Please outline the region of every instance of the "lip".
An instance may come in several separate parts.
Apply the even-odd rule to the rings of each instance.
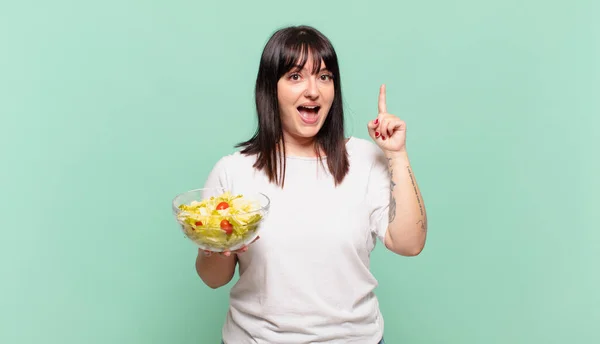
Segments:
[[[322,106],[318,103],[311,102],[307,103],[299,104],[298,107],[302,106],[305,107],[311,107],[320,106],[318,107]]]

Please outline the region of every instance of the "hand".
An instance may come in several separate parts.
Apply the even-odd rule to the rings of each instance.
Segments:
[[[253,240],[250,244],[246,245],[239,249],[234,251],[229,251],[227,250],[222,252],[218,252],[220,255],[228,257],[232,254],[240,254],[246,252],[248,249],[248,245],[250,245],[255,242],[261,237],[257,235],[257,238]],[[204,252],[205,256],[209,257],[210,256],[215,252],[207,250],[202,251]]]
[[[369,134],[371,137],[385,153],[388,156],[398,153],[404,153],[406,150],[406,123],[399,118],[391,114],[387,113],[386,100],[386,92],[385,85],[381,85],[380,90],[378,108],[378,115],[376,119],[367,124]]]

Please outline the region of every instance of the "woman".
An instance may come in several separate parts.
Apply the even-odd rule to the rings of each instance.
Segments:
[[[199,251],[196,263],[197,273],[209,287],[218,288],[230,282],[238,264],[240,277],[230,292],[230,306],[222,332],[224,344],[259,343],[361,343],[383,343],[384,324],[374,290],[378,283],[369,270],[370,253],[379,239],[392,252],[405,256],[416,256],[424,247],[427,228],[425,207],[408,159],[405,143],[406,125],[401,119],[387,112],[384,85],[379,92],[379,114],[366,125],[373,142],[353,137],[345,138],[340,75],[336,53],[329,40],[314,28],[302,26],[282,29],[274,34],[265,46],[260,63],[255,89],[258,129],[252,138],[238,145],[242,149],[219,160],[208,176],[205,188],[220,187],[235,193],[262,192],[271,199],[271,210],[261,229],[260,239],[238,251],[215,254]]]

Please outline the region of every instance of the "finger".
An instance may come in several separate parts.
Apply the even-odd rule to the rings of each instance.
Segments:
[[[402,120],[397,118],[393,120],[391,120],[389,126],[390,126],[390,130],[397,131],[406,130],[406,123]]]
[[[224,250],[221,254],[227,257],[229,257],[231,254],[231,252],[227,250],[225,252]]]
[[[379,101],[378,106],[378,110],[380,114],[387,113],[386,98],[386,88],[385,84],[384,84],[380,86]]]
[[[367,123],[367,127],[369,135],[372,139],[376,139],[380,137],[381,136],[381,132],[379,128],[381,128],[381,124],[382,116],[380,115],[374,120],[372,120]]]
[[[378,115],[375,119],[372,120],[367,123],[367,128],[370,130],[375,129],[380,126],[381,116],[382,115]]]
[[[384,140],[390,137],[392,133],[388,130],[389,126],[390,120],[388,117],[384,117],[383,119],[382,117],[380,128],[381,135],[381,139]]]
[[[212,255],[212,252],[207,250],[204,250],[204,255],[208,257]]]
[[[398,131],[402,131],[405,130],[406,126],[405,127],[405,122],[400,119],[393,119],[395,120],[390,120],[387,124],[386,131],[390,133],[390,137],[394,132]]]
[[[389,120],[386,125],[386,131],[390,137],[392,136],[395,130],[396,126],[396,125],[395,121],[391,120]]]
[[[240,254],[246,252],[248,250],[248,246],[244,246],[232,252],[235,254]]]

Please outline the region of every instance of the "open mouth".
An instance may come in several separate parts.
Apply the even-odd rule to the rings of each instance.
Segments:
[[[320,108],[320,106],[299,106],[297,108],[301,118],[304,122],[308,124],[312,124],[316,123],[318,119],[318,115]]]

